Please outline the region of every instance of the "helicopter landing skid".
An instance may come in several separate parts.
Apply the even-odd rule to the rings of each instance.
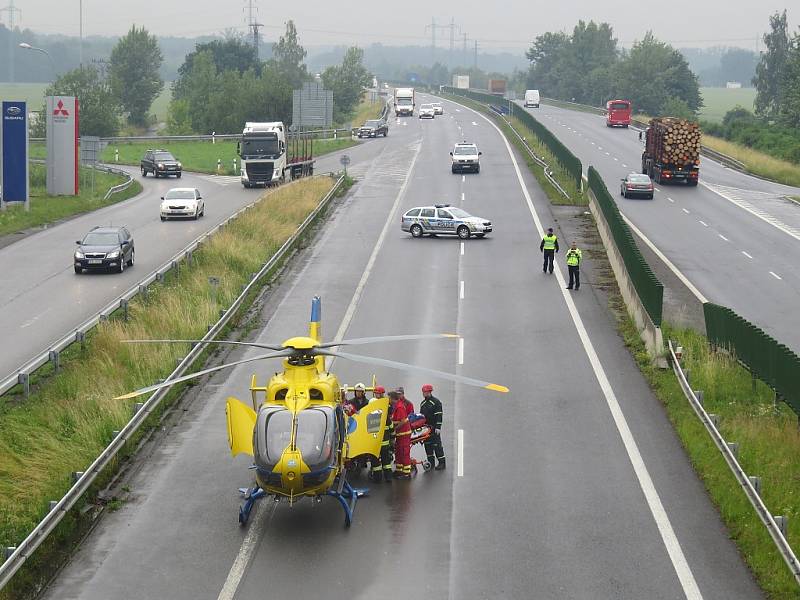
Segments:
[[[260,487],[255,486],[252,488],[240,488],[239,491],[245,498],[245,503],[239,508],[239,522],[241,525],[245,525],[249,517],[251,511],[254,505],[257,500],[266,496],[266,492]]]
[[[341,505],[345,513],[345,526],[348,527],[352,524],[352,518],[358,498],[368,495],[369,490],[366,488],[354,488],[344,479],[340,490],[328,490],[326,494],[337,499]]]

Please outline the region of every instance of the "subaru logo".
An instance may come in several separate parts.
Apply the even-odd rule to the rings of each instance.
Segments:
[[[16,106],[11,106],[9,107],[8,107],[6,112],[10,116],[14,117],[18,116],[22,113],[22,109],[20,107]]]

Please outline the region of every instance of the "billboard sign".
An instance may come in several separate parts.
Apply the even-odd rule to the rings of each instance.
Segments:
[[[28,119],[26,102],[18,101],[2,101],[2,125],[0,129],[1,142],[0,151],[2,158],[2,169],[0,169],[3,202],[23,202],[27,204],[29,198],[28,147]]]
[[[79,123],[78,98],[71,96],[47,96],[46,102],[47,156],[47,194],[55,196],[60,195],[73,196],[78,194],[79,188],[79,151],[78,147],[79,133]]]
[[[333,120],[333,92],[324,88],[323,84],[316,82],[306,82],[301,89],[293,91],[293,110],[292,125],[299,128],[310,127],[322,128],[331,127]]]

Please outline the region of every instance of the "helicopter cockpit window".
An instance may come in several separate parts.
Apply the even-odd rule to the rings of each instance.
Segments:
[[[323,393],[321,390],[314,388],[310,388],[309,393],[310,400],[315,401],[319,401],[323,400]]]
[[[292,417],[290,411],[281,408],[271,411],[261,411],[257,425],[259,432],[263,435],[259,441],[259,450],[267,463],[272,466],[278,463],[285,450],[290,445],[291,437]]]
[[[317,407],[301,411],[297,416],[297,424],[296,443],[304,461],[313,472],[330,464],[334,455],[334,410],[330,407]]]
[[[283,401],[285,399],[288,392],[288,388],[282,388],[275,393],[275,399]]]

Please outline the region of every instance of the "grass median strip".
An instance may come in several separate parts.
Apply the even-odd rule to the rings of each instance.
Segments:
[[[109,144],[102,152],[101,161],[110,165],[118,164],[138,167],[146,150],[152,148],[168,149],[182,164],[184,170],[192,172],[227,175],[238,175],[239,158],[237,154],[237,140],[224,139],[214,142],[201,140],[164,142],[158,141]],[[348,135],[335,139],[313,140],[313,154],[317,157],[353,146],[360,143]],[[46,159],[46,149],[43,144],[31,144],[31,158]],[[119,161],[115,156],[119,150]],[[237,170],[233,169],[236,160]]]
[[[181,267],[162,284],[151,287],[146,296],[138,296],[131,302],[128,321],[113,319],[101,324],[89,337],[85,352],[76,351],[63,363],[61,372],[43,381],[28,399],[6,395],[0,398],[0,514],[0,546],[13,546],[26,536],[46,512],[48,501],[62,497],[70,485],[70,472],[84,470],[112,439],[112,431],[121,429],[130,418],[133,401],[113,401],[113,397],[163,379],[189,348],[178,345],[124,345],[120,340],[160,338],[199,339],[217,319],[220,309],[227,308],[250,278],[286,240],[318,204],[335,182],[329,177],[302,180],[266,193],[263,200],[230,224],[194,254],[192,266]],[[207,279],[212,275],[220,280],[215,302]]]
[[[30,166],[30,211],[26,212],[23,205],[9,205],[6,210],[0,213],[0,236],[11,234],[27,229],[53,223],[59,220],[95,210],[122,201],[138,194],[142,189],[141,184],[136,181],[126,190],[114,194],[107,200],[103,199],[109,188],[124,183],[125,177],[100,171],[95,172],[95,192],[93,197],[88,182],[91,175],[88,168],[81,169],[81,181],[80,194],[76,196],[47,196],[46,191],[46,170],[44,165],[34,164]]]
[[[771,512],[789,517],[788,539],[794,551],[798,552],[796,541],[800,531],[800,457],[800,434],[796,415],[787,405],[775,402],[775,394],[769,387],[757,380],[728,353],[712,351],[705,336],[689,329],[675,329],[665,325],[663,337],[675,340],[683,347],[683,367],[689,370],[692,389],[703,391],[706,412],[720,416],[719,430],[726,441],[739,443],[738,460],[747,474],[762,477],[762,500]],[[624,338],[653,389],[662,402],[695,470],[699,475],[729,532],[762,588],[773,599],[800,599],[800,590],[750,503],[705,429],[686,399],[672,370],[661,370],[652,364],[633,324],[629,319],[622,326]]]
[[[485,105],[464,97],[447,94],[442,94],[443,97],[474,109],[491,117],[507,138],[521,153],[529,169],[545,192],[552,204],[557,205],[588,205],[588,198],[576,186],[573,179],[533,132],[514,117],[506,117],[508,122]],[[556,189],[545,175],[543,167],[532,158],[525,146],[514,132],[515,130],[525,139],[532,150],[536,155],[549,165],[557,182],[563,187],[570,197],[566,198]]]

